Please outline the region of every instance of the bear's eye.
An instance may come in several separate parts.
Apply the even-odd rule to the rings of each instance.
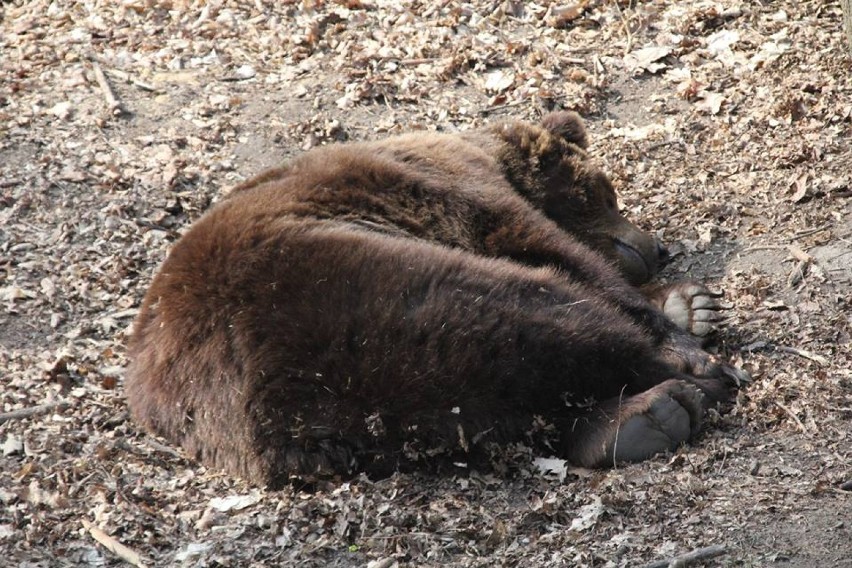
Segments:
[[[606,200],[606,205],[608,209],[613,210],[617,210],[617,203],[614,197],[607,197]]]

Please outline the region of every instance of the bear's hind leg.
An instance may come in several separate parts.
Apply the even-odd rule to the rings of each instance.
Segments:
[[[611,399],[592,409],[589,416],[574,417],[565,421],[560,429],[565,455],[571,462],[588,467],[611,466],[618,463],[640,461],[662,452],[672,451],[689,439],[699,430],[704,413],[705,396],[697,387],[681,379],[670,379],[639,394]]]

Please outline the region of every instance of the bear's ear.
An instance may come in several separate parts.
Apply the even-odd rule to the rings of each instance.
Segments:
[[[588,142],[584,125],[581,118],[577,113],[569,111],[557,111],[549,113],[543,117],[541,123],[544,128],[568,142],[576,145],[583,149],[588,148]]]

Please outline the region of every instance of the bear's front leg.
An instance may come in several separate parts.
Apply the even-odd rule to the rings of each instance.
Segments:
[[[658,348],[658,355],[661,360],[678,371],[687,375],[686,380],[700,388],[713,403],[730,401],[735,390],[751,382],[750,376],[747,372],[724,361],[703,349],[699,339],[676,327],[669,336]]]

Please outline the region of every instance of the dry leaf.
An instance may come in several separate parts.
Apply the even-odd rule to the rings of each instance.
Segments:
[[[596,495],[592,495],[592,503],[583,506],[577,511],[577,515],[570,523],[569,530],[580,532],[586,531],[594,526],[605,511],[605,509],[600,498]]]
[[[797,177],[791,182],[790,186],[794,191],[791,200],[795,203],[802,201],[807,195],[809,175],[807,172]]]
[[[491,92],[502,92],[510,88],[513,84],[515,80],[515,75],[510,71],[500,69],[496,69],[487,73],[484,84],[485,90]]]
[[[589,1],[587,0],[559,6],[551,6],[549,10],[549,16],[547,20],[548,25],[557,28],[562,28],[578,18],[582,15]]]
[[[697,95],[698,99],[695,103],[696,108],[705,112],[715,115],[719,113],[723,104],[726,100],[723,94],[702,90]]]
[[[212,508],[220,512],[238,511],[256,504],[261,501],[263,495],[257,491],[252,493],[243,495],[237,495],[221,498],[214,498],[210,500],[209,505]]]
[[[533,463],[543,476],[554,477],[560,482],[564,481],[566,477],[568,469],[568,462],[562,459],[556,458],[546,458],[536,457]]]
[[[726,51],[730,50],[731,46],[739,41],[740,35],[738,31],[724,29],[710,35],[707,39],[707,50],[714,55],[718,55]]]
[[[660,61],[672,52],[672,48],[663,46],[652,46],[636,50],[624,56],[623,60],[626,68],[635,74],[640,72],[647,71],[653,74],[667,67],[667,65]]]
[[[20,437],[9,434],[6,438],[2,446],[2,452],[4,456],[14,455],[15,454],[22,453],[24,448],[23,439]]]
[[[628,140],[637,140],[658,139],[673,134],[674,130],[672,123],[668,122],[665,124],[657,124],[659,123],[650,124],[640,127],[635,127],[631,126],[620,128],[613,128],[610,132],[613,136],[622,137]]]
[[[73,107],[71,102],[67,101],[62,102],[58,103],[51,108],[49,112],[58,118],[62,120],[66,120],[71,116]]]
[[[792,47],[792,43],[788,38],[786,29],[772,36],[772,40],[765,42],[760,46],[759,50],[749,61],[750,67],[754,70],[771,63],[777,60],[787,51]]]

